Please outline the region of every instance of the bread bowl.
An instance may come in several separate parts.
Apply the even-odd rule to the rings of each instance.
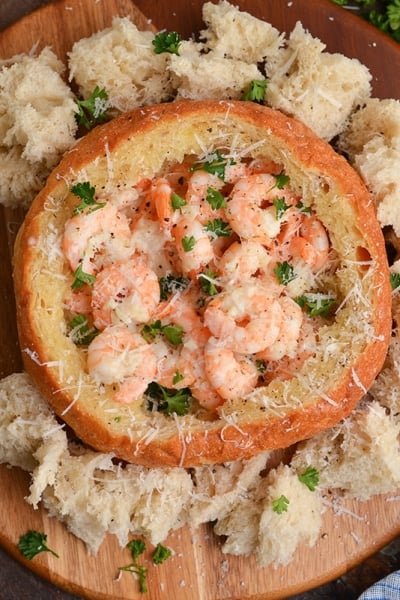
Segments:
[[[383,237],[367,189],[347,162],[300,122],[267,107],[241,101],[179,101],[135,110],[93,130],[65,155],[31,206],[18,235],[15,248],[14,273],[19,337],[25,367],[56,413],[86,444],[130,462],[151,466],[190,466],[248,458],[263,450],[286,447],[331,426],[348,415],[378,374],[387,352],[391,328],[391,290]],[[70,311],[66,306],[76,274],[67,259],[65,236],[79,202],[76,184],[95,187],[95,207],[84,208],[81,214],[101,215],[104,206],[132,197],[149,199],[142,191],[171,173],[171,166],[183,165],[191,173],[203,171],[211,156],[230,165],[268,164],[285,176],[291,194],[299,199],[297,204],[321,224],[328,235],[330,258],[323,268],[302,279],[300,287],[280,284],[277,295],[266,293],[268,303],[262,316],[268,318],[270,307],[279,295],[299,306],[299,297],[309,293],[334,298],[334,311],[326,321],[319,316],[312,321],[315,343],[301,362],[295,354],[290,375],[259,376],[250,391],[208,403],[191,398],[187,414],[161,413],[159,403],[149,400],[148,390],[131,401],[117,396],[125,380],[88,368],[89,348],[77,346],[71,334]],[[178,235],[140,200],[134,206],[119,208],[134,232],[134,248],[128,260],[140,266],[144,255],[158,278],[170,276],[173,264],[156,253],[160,250],[153,228],[134,231],[144,212],[164,232],[169,245]],[[131,314],[137,307],[137,299],[118,314],[118,297],[114,297],[112,321],[98,322],[100,331],[93,343],[107,330],[123,325],[143,338],[144,328],[159,318],[163,329],[166,312],[160,314],[157,298],[147,317],[140,316],[132,325]],[[214,347],[223,347],[226,340],[213,319],[203,317],[209,306],[226,309],[226,281],[218,282],[216,294],[202,299],[202,325],[210,329]],[[240,338],[233,352],[253,367],[257,363],[260,346],[242,347]],[[120,248],[119,238],[111,234],[112,264],[126,259],[126,247]],[[190,290],[197,285],[202,269],[189,266],[183,272]],[[223,181],[229,224],[234,223],[233,209],[229,208],[235,188]],[[270,243],[261,242],[270,252],[276,235],[282,234],[282,223],[273,223]],[[102,252],[102,265],[94,270],[92,284],[109,265]],[[77,248],[85,234],[75,226],[72,248]],[[238,288],[247,287],[234,280],[228,300],[234,303]],[[230,239],[231,243],[251,242],[235,230]],[[140,377],[153,359],[141,354]],[[151,275],[136,287],[136,295],[143,291],[143,283],[155,287]],[[272,343],[287,330],[284,318]],[[174,250],[172,263],[183,265],[181,256]],[[276,269],[276,263],[268,262],[270,282]],[[112,222],[112,212],[102,215],[103,222]],[[258,285],[258,271],[253,271],[251,284]],[[84,269],[90,270],[93,251]],[[173,298],[188,293],[174,290]],[[83,253],[75,265],[83,266]],[[268,202],[269,213],[277,205]],[[251,219],[238,217],[239,224]],[[221,253],[213,266],[218,269]],[[255,324],[253,334],[261,335]],[[161,306],[168,309],[169,298]]]

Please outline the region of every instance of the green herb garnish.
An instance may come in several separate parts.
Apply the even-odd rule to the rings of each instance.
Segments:
[[[307,486],[310,491],[315,491],[315,490],[319,483],[319,473],[314,467],[308,466],[304,472],[298,475],[299,480]]]
[[[273,500],[272,503],[272,510],[278,514],[282,514],[282,513],[287,511],[288,507],[289,501],[286,496],[282,495],[278,498]]]
[[[172,344],[176,346],[181,344],[184,332],[182,327],[178,326],[168,325],[163,325],[161,320],[157,320],[152,323],[144,325],[142,331],[142,335],[146,341],[150,342],[159,335],[164,335],[167,340]]]
[[[217,274],[210,271],[206,271],[199,274],[198,279],[199,277],[199,282],[202,289],[207,295],[212,296],[218,294],[218,290],[216,286],[216,282]]]
[[[79,346],[84,345],[89,345],[93,339],[97,336],[99,332],[96,328],[89,325],[88,318],[83,314],[78,314],[69,322],[70,336],[74,343]]]
[[[392,289],[393,290],[397,289],[400,285],[400,273],[391,273],[390,276],[390,281]]]
[[[168,53],[179,55],[179,48],[181,44],[182,40],[180,34],[174,31],[168,32],[161,32],[156,35],[152,42],[155,54]]]
[[[296,274],[295,274],[293,266],[286,261],[282,262],[277,262],[277,266],[273,270],[279,282],[284,285],[288,285],[292,280],[296,278]]]
[[[97,202],[95,198],[95,188],[90,185],[90,181],[76,184],[71,188],[71,192],[75,195],[81,199],[81,203],[73,209],[73,214],[76,215],[84,211],[88,213],[92,212],[96,210],[105,206],[107,202]]]
[[[145,543],[141,540],[133,540],[127,544],[127,548],[131,551],[132,562],[125,566],[118,568],[122,571],[127,571],[133,573],[137,575],[139,580],[140,591],[144,593],[148,591],[147,584],[147,575],[148,569],[142,565],[139,564],[137,560],[142,553],[144,552],[145,548]]]
[[[252,101],[258,103],[262,103],[264,99],[265,93],[267,86],[267,79],[261,80],[252,80],[244,92],[241,99],[247,101]]]
[[[110,106],[108,95],[105,89],[100,89],[97,85],[92,93],[88,98],[83,100],[75,99],[75,102],[77,106],[76,117],[77,124],[83,126],[88,130],[92,129],[94,126],[107,120],[107,111]]]
[[[225,197],[223,195],[220,191],[210,187],[207,189],[207,193],[206,200],[210,205],[212,209],[216,210],[221,208],[225,208],[227,204],[226,201]]]
[[[278,189],[282,189],[289,183],[290,179],[291,178],[282,171],[278,174],[274,175],[276,182],[276,184],[275,184]]]
[[[227,158],[222,155],[217,149],[209,158],[209,160],[202,162],[197,162],[192,165],[188,170],[192,172],[199,170],[203,170],[209,173],[217,176],[221,180],[225,181],[225,170],[227,166],[235,164],[234,158]]]
[[[171,295],[175,293],[183,291],[189,284],[189,279],[182,276],[178,276],[171,274],[166,276],[159,279],[160,291],[160,300],[166,300]]]
[[[33,530],[29,530],[28,532],[22,535],[19,539],[18,543],[18,547],[21,553],[26,559],[31,560],[40,553],[45,551],[50,553],[59,558],[58,554],[47,546],[47,535],[43,533]]]
[[[149,409],[158,411],[168,415],[175,414],[182,416],[188,413],[190,404],[191,392],[189,388],[183,388],[179,390],[171,389],[165,387],[155,382],[151,382],[147,388],[145,394],[147,395],[149,402]]]
[[[294,299],[300,307],[304,308],[307,313],[312,317],[317,316],[321,316],[326,318],[330,316],[335,305],[337,301],[336,298],[328,297],[323,294],[316,294],[303,295]]]
[[[229,225],[229,223],[224,221],[221,219],[214,219],[206,222],[205,228],[214,238],[219,237],[230,237],[232,234],[232,230]]]
[[[196,240],[194,236],[184,236],[181,241],[184,251],[187,252],[192,251],[196,243]]]
[[[153,563],[156,564],[160,564],[162,563],[170,557],[172,553],[170,549],[158,543],[152,557]]]
[[[82,268],[82,263],[77,268],[74,273],[74,281],[70,287],[75,290],[82,288],[81,287],[85,284],[92,286],[94,283],[96,278],[94,275],[84,272]]]
[[[276,215],[276,219],[279,220],[283,217],[284,213],[290,208],[290,205],[287,205],[284,198],[278,198],[272,201],[275,207]]]

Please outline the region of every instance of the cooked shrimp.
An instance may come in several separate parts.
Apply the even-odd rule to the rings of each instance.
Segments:
[[[91,294],[90,290],[80,289],[81,290],[74,291],[70,290],[64,300],[64,308],[72,313],[83,314],[87,315],[91,313]]]
[[[252,239],[270,247],[273,238],[277,236],[280,230],[280,223],[276,216],[276,210],[272,203],[272,199],[278,197],[275,191],[276,180],[272,175],[262,173],[247,176],[241,179],[236,183],[232,191],[231,198],[228,202],[226,213],[232,229],[243,239]]]
[[[203,170],[195,170],[188,180],[188,185],[186,195],[186,199],[189,204],[194,204],[199,205],[206,200],[208,189],[210,188],[218,190],[223,187],[224,183],[218,176]]]
[[[157,357],[157,372],[153,380],[167,388],[179,389],[191,386],[194,381],[194,376],[190,369],[186,368],[185,363],[181,356],[181,348],[174,348],[163,340],[157,340],[151,344]]]
[[[272,256],[263,245],[256,241],[249,240],[241,242],[233,242],[225,252],[217,264],[223,284],[230,286],[237,284],[253,283],[261,281],[271,286],[271,292],[274,285],[279,290],[280,288],[275,277],[272,276]]]
[[[301,258],[315,272],[321,269],[327,261],[330,247],[328,235],[321,221],[317,217],[313,216],[305,218],[299,230],[299,235],[293,237],[290,242],[290,248],[293,258]]]
[[[234,352],[214,337],[210,337],[206,345],[204,353],[205,361],[205,371],[209,380],[213,387],[224,400],[229,400],[242,397],[252,391],[256,385],[259,375],[256,365],[247,358]]]
[[[183,273],[192,278],[214,259],[214,251],[213,246],[208,234],[199,219],[182,216],[174,227],[172,232],[176,242],[177,251],[181,261]]]
[[[95,326],[99,329],[103,329],[108,326],[120,322],[127,324],[135,323],[145,323],[151,318],[160,300],[160,288],[157,276],[140,257],[134,256],[131,261],[116,263],[104,268],[97,276],[92,291],[92,309]]]
[[[119,212],[116,206],[110,202],[103,207],[88,213],[81,213],[73,216],[66,223],[62,243],[62,249],[73,272],[84,261],[83,270],[88,273],[92,273],[96,271],[93,261],[96,253],[103,252],[108,255],[113,255],[123,247],[125,253],[130,252],[130,239],[131,233],[129,221],[123,213]]]
[[[129,331],[125,326],[117,325],[108,328],[95,337],[89,346],[87,362],[89,372],[97,384],[116,384],[120,385],[114,396],[115,402],[130,403],[140,398],[155,375],[157,366],[156,357],[150,345],[146,343],[140,334]]]
[[[177,211],[174,211],[171,201],[172,201],[172,195],[173,191],[170,184],[166,178],[158,178],[153,181],[151,188],[151,197],[154,204],[158,220],[159,220],[160,226],[164,231],[170,231],[179,214]]]
[[[228,291],[223,292],[210,301],[204,313],[204,322],[214,336],[224,342],[227,348],[243,354],[250,354],[259,352],[274,343],[279,337],[283,323],[283,312],[278,301],[270,296],[266,287],[254,283],[236,287]]]
[[[303,319],[303,312],[299,305],[288,296],[281,296],[279,303],[283,313],[283,321],[281,330],[279,335],[275,342],[265,349],[257,354],[257,358],[268,361],[276,361],[280,359],[284,356],[293,357],[297,350]]]

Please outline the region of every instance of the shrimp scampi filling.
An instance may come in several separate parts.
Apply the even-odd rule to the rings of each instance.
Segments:
[[[290,177],[281,166],[268,160],[233,157],[221,150],[202,158],[187,156],[184,161],[164,168],[156,177],[142,179],[130,188],[108,194],[95,191],[92,203],[76,208],[65,226],[62,247],[72,280],[71,288],[64,300],[64,310],[70,336],[86,358],[86,366],[96,385],[114,390],[114,400],[118,403],[146,402],[148,391],[157,389],[161,398],[185,398],[185,410],[213,410],[227,401],[244,396],[275,378],[287,379],[295,376],[301,364],[315,352],[320,324],[331,317],[335,301],[334,291],[327,289],[325,274],[334,267],[335,257],[326,228],[318,215],[291,186]],[[72,194],[79,196],[81,186],[89,186],[91,182],[75,185]]]

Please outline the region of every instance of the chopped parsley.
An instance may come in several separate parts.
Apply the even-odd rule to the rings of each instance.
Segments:
[[[287,511],[288,509],[289,501],[286,496],[282,495],[278,498],[273,500],[272,503],[272,510],[278,514],[282,514],[282,513]]]
[[[157,34],[154,38],[152,42],[153,47],[156,54],[167,53],[179,55],[179,48],[181,44],[182,40],[180,34],[174,31],[168,32],[161,32]]]
[[[308,487],[309,491],[315,491],[315,490],[319,483],[319,473],[314,467],[308,466],[302,473],[298,475],[299,480]]]
[[[400,43],[400,0],[383,0],[379,3],[374,0],[353,0],[353,3],[346,0],[331,0],[342,7],[356,8],[360,16]],[[354,4],[359,5],[355,7]]]
[[[74,273],[74,281],[70,287],[75,290],[79,289],[85,284],[92,286],[94,283],[96,278],[94,275],[84,272],[82,268],[82,263],[77,268]]]
[[[166,300],[171,295],[175,293],[183,291],[189,284],[189,279],[185,277],[170,274],[166,276],[159,279],[160,291],[160,300]]]
[[[69,323],[70,333],[70,337],[75,344],[79,346],[84,345],[89,345],[93,339],[97,336],[99,332],[96,328],[89,325],[88,318],[83,314],[77,314]]]
[[[183,205],[184,207],[187,203],[185,199],[176,193],[172,193],[171,196],[171,205],[174,210],[179,210]]]
[[[75,99],[75,102],[77,106],[76,117],[77,124],[83,126],[88,130],[92,129],[94,126],[107,120],[107,111],[110,106],[108,94],[105,89],[100,89],[97,85],[92,93],[88,98],[83,100]]]
[[[28,532],[20,536],[18,543],[18,547],[21,553],[26,559],[31,560],[40,553],[45,551],[50,553],[59,558],[58,554],[47,546],[47,534],[33,530],[29,530]]]
[[[71,189],[72,194],[73,194],[81,199],[81,203],[73,209],[73,214],[76,215],[84,211],[88,213],[92,212],[96,210],[105,206],[107,202],[97,202],[95,198],[95,188],[89,184],[91,182],[82,182],[74,185]]]
[[[196,243],[196,240],[194,236],[184,236],[181,241],[182,245],[183,248],[185,252],[188,252],[192,251]]]
[[[125,566],[119,567],[119,571],[127,571],[136,574],[139,580],[140,591],[144,593],[148,591],[147,584],[147,575],[148,569],[142,565],[139,564],[138,561],[139,556],[145,551],[145,543],[140,539],[130,541],[127,545],[127,547],[131,552],[132,562]]]
[[[400,273],[391,273],[390,276],[390,281],[392,289],[392,290],[396,290],[400,285]]]
[[[290,208],[290,205],[286,204],[285,199],[283,198],[278,198],[273,200],[273,203],[275,207],[276,215],[276,219],[279,220],[283,217],[284,213]]]
[[[198,277],[200,285],[202,289],[207,295],[212,296],[218,294],[218,290],[216,286],[216,280],[217,274],[210,271],[201,272]]]
[[[156,547],[155,551],[153,552],[152,559],[154,564],[160,564],[162,563],[170,557],[172,553],[170,549],[166,547],[159,543]]]
[[[266,89],[267,87],[267,79],[261,80],[252,80],[244,92],[241,99],[247,101],[252,101],[258,103],[263,103]]]
[[[221,192],[211,187],[210,186],[207,190],[207,192],[206,201],[210,204],[211,208],[215,210],[226,207],[227,203],[225,198]]]
[[[277,262],[276,266],[273,270],[279,282],[284,285],[288,285],[292,280],[296,278],[296,274],[295,274],[293,266],[286,261],[281,262]]]
[[[306,214],[311,214],[311,207],[307,206],[305,206],[302,202],[298,202],[296,205],[296,207],[299,211],[300,212]]]
[[[230,237],[232,234],[232,230],[229,225],[229,223],[217,218],[209,221],[206,223],[205,228],[214,238],[219,237]]]
[[[181,344],[184,332],[182,327],[178,326],[168,325],[163,325],[161,320],[157,320],[152,323],[144,325],[142,331],[142,335],[146,341],[150,342],[159,335],[164,335],[165,337],[172,345],[177,346]]]
[[[202,162],[196,162],[188,169],[192,172],[199,170],[203,170],[211,174],[213,174],[223,181],[225,181],[225,170],[227,166],[235,164],[234,158],[227,158],[222,155],[217,149],[209,158],[209,160]]]
[[[282,171],[278,174],[274,175],[276,182],[275,184],[278,189],[282,189],[289,183],[290,179],[291,178]]]
[[[321,316],[326,318],[330,316],[337,302],[336,298],[330,297],[325,296],[327,295],[314,293],[315,294],[305,294],[294,299],[300,307],[304,308],[307,313],[312,317],[317,316]]]
[[[149,410],[156,410],[167,415],[176,414],[182,416],[188,413],[190,405],[191,392],[189,388],[183,388],[179,390],[171,389],[165,387],[155,382],[151,382],[147,388],[145,393],[148,398]]]

